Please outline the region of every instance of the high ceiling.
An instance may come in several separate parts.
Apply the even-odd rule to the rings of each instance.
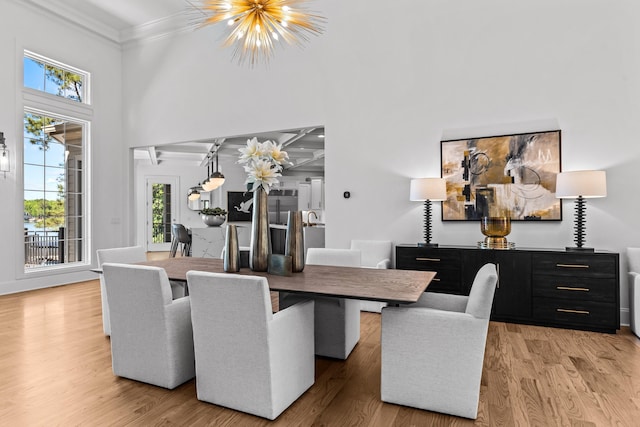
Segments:
[[[25,1],[67,20],[74,22],[88,29],[119,43],[124,43],[135,38],[147,29],[163,21],[172,21],[176,23],[193,21],[199,14],[198,7],[203,0],[25,0]],[[256,136],[260,142],[270,140],[283,144],[293,164],[282,173],[297,171],[312,174],[324,174],[324,139],[318,136],[325,134],[322,125],[313,127],[230,137],[212,135],[210,139],[196,141],[145,147],[134,151],[136,159],[147,159],[155,164],[180,162],[204,167],[219,144],[219,157],[237,157],[239,148],[246,145],[247,139]],[[164,32],[166,27],[161,27]]]

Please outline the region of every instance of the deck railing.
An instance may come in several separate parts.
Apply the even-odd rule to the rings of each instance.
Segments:
[[[43,234],[32,232],[28,232],[25,228],[25,267],[31,267],[46,265],[51,265],[65,262],[64,255],[64,227],[60,227],[58,231],[48,231]]]

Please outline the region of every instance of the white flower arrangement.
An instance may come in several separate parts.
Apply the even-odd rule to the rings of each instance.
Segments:
[[[244,168],[248,175],[245,185],[251,184],[250,190],[253,191],[261,187],[268,193],[272,185],[279,183],[278,177],[282,176],[283,165],[287,163],[288,158],[288,154],[282,150],[282,144],[278,145],[273,142],[268,140],[261,143],[255,137],[247,141],[247,147],[239,149],[241,155],[237,163],[244,164]]]

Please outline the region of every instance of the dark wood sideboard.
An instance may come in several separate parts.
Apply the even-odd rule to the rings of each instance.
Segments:
[[[492,320],[613,333],[620,328],[619,254],[605,251],[585,252],[548,249],[519,248],[511,250],[496,250],[457,246],[443,246],[431,248],[414,245],[397,245],[396,250],[396,269],[404,269],[437,271],[436,277],[429,287],[427,292],[441,292],[468,295],[477,270],[487,262],[497,264],[499,278],[493,303]]]

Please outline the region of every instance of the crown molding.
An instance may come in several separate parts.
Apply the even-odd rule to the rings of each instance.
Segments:
[[[120,31],[84,13],[78,11],[59,0],[11,0],[12,2],[40,13],[53,15],[67,22],[80,27],[109,41],[122,46],[133,45],[142,42],[159,39],[180,33],[191,31],[197,27],[194,18],[194,13],[198,13],[196,8],[186,8],[182,11],[138,26],[134,26]]]
[[[191,31],[195,28],[194,24],[189,22],[192,16],[191,12],[185,10],[144,24],[126,29],[120,32],[120,43],[126,46],[135,44],[141,42],[155,40],[167,37],[172,35]]]
[[[29,6],[33,9],[41,12],[50,13],[70,23],[74,24],[87,30],[112,42],[119,44],[121,43],[120,32],[114,28],[94,18],[80,12],[58,0],[13,0],[13,2],[24,6]]]

